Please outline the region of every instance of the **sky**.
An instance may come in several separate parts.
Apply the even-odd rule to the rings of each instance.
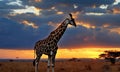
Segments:
[[[92,53],[90,54],[95,53],[99,51],[97,50],[104,49],[101,51],[109,49],[115,50],[119,50],[120,46],[120,0],[68,0],[18,0],[0,0],[0,52],[2,55],[1,54],[0,58],[16,58],[18,54],[14,54],[15,52],[19,53],[20,56],[17,57],[25,58],[20,53],[24,52],[23,55],[24,53],[27,57],[26,58],[32,58],[33,56],[33,49],[35,42],[36,42],[45,38],[49,35],[50,32],[54,30],[57,26],[61,24],[64,19],[67,18],[69,13],[72,13],[77,25],[77,27],[73,27],[69,25],[66,31],[58,44],[59,45],[58,58],[63,57],[59,55],[63,52],[64,55],[69,54],[70,54],[71,50],[73,51],[71,55],[72,56],[64,56],[65,57],[74,57],[74,55],[79,58],[78,54],[81,57],[86,57],[86,55],[81,52],[87,50]],[[77,49],[80,53],[80,54],[76,52]],[[95,57],[99,54],[94,54],[97,55],[92,57]],[[7,55],[8,56],[3,56],[3,55]],[[64,52],[63,51],[66,51],[66,53]],[[87,56],[90,57],[92,56]]]

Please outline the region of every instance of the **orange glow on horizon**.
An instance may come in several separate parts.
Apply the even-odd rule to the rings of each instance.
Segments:
[[[33,58],[33,56],[32,58],[33,54],[32,50],[16,50],[4,49],[0,49],[0,58],[2,59],[3,58],[8,59],[6,58],[10,59],[14,59],[18,58],[23,59],[29,59]]]
[[[56,58],[98,58],[99,54],[103,53],[105,50],[120,50],[119,48],[81,48],[77,49],[79,48],[73,49],[63,49],[59,48],[57,53]],[[4,49],[0,49],[0,58],[3,59],[33,59],[34,57],[34,51],[32,50],[16,50]],[[47,58],[47,55],[42,55],[42,58]]]

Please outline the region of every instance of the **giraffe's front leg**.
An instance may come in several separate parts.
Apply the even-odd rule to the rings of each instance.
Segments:
[[[54,72],[55,62],[55,58],[56,54],[52,56],[52,72]]]
[[[50,66],[51,60],[51,55],[48,55],[48,61],[47,72],[51,71],[50,70]]]
[[[38,72],[38,62],[35,62],[35,72]]]

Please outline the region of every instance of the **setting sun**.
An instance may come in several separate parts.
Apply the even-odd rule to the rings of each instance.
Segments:
[[[108,49],[104,48],[87,48],[73,49],[60,49],[62,48],[58,49],[57,55],[56,58],[66,58],[64,59],[69,58],[98,58],[99,54],[103,53],[105,50],[120,50],[119,48],[106,48]],[[0,58],[5,59],[17,59],[15,58],[20,59],[33,59],[34,57],[34,51],[32,50],[14,50],[4,49],[0,49]],[[42,58],[47,58],[47,55],[42,55]]]

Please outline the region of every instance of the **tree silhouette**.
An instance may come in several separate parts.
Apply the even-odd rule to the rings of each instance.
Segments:
[[[117,56],[118,57],[120,57],[120,51],[114,51],[110,50],[112,51],[104,51],[104,53],[99,55],[99,58],[105,58],[103,59],[107,60],[111,62],[111,64],[115,64]]]

